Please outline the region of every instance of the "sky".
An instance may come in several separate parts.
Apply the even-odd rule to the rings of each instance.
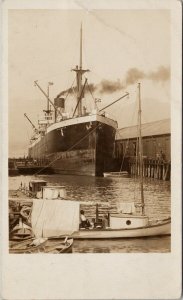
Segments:
[[[62,91],[67,90],[72,84],[76,74],[70,70],[79,63],[80,26],[82,22],[83,32],[83,67],[91,71],[84,75],[87,77],[89,84],[92,84],[94,97],[102,100],[97,104],[101,108],[129,92],[129,97],[122,100],[110,107],[106,112],[118,121],[119,128],[137,124],[137,83],[141,81],[142,117],[142,123],[150,122],[170,117],[170,50],[171,46],[170,31],[170,14],[168,10],[94,10],[90,11],[78,10],[40,10],[36,9],[16,10],[9,10],[8,21],[8,87],[9,109],[9,157],[15,157],[27,155],[27,150],[32,131],[31,126],[25,118],[24,113],[28,115],[33,123],[37,126],[39,116],[46,107],[46,99],[34,84],[34,80],[38,80],[41,87],[46,91],[48,82],[54,83],[50,88],[50,97],[52,101],[56,95]],[[93,104],[91,95],[86,93],[84,100],[90,110]],[[68,108],[73,109],[72,106],[76,104],[71,94]]]

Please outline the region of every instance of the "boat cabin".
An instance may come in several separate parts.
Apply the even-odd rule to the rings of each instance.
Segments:
[[[66,196],[66,190],[64,186],[49,186],[47,185],[47,181],[41,180],[31,180],[29,183],[29,190],[33,196],[36,196],[36,198],[49,199],[49,200],[54,199],[65,198]]]
[[[111,214],[110,217],[110,228],[113,229],[119,229],[121,228],[126,229],[142,227],[146,227],[148,224],[148,218],[147,216],[137,215],[119,214],[119,213],[117,214]]]
[[[37,196],[39,192],[40,193],[42,191],[42,187],[46,186],[47,184],[48,183],[44,180],[31,180],[29,183],[29,190],[33,196],[34,195]]]

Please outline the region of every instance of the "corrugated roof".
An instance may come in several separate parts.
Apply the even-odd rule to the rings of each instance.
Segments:
[[[153,136],[157,135],[170,134],[170,119],[165,119],[163,120],[155,121],[150,123],[142,124],[142,136]],[[138,136],[138,127],[136,126],[130,126],[132,127],[128,127],[122,128],[117,130],[116,139],[117,140],[125,139],[134,138]]]

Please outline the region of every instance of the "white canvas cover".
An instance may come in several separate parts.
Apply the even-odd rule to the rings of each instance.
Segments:
[[[135,213],[136,209],[135,208],[134,202],[129,203],[121,202],[117,204],[117,209],[119,213],[130,214],[131,214]]]
[[[49,186],[45,186],[44,188],[43,186],[43,199],[58,199],[58,197],[62,197],[62,198],[66,197],[66,191],[65,187],[61,186],[53,187]]]
[[[59,192],[58,189],[48,188],[44,189],[46,188],[43,188],[43,199],[57,199],[58,197]]]
[[[32,228],[36,238],[41,237],[47,237],[65,235],[70,235],[75,231],[79,231],[79,202],[75,201],[63,200],[46,200],[33,200],[33,206],[31,218]]]

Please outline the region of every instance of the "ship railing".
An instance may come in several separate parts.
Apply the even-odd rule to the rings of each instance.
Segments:
[[[47,120],[49,119],[40,119],[38,122],[39,125],[45,125],[54,123],[54,120],[53,119]]]
[[[103,111],[101,112],[99,112],[98,115],[105,117],[114,121],[116,118],[113,114]]]

